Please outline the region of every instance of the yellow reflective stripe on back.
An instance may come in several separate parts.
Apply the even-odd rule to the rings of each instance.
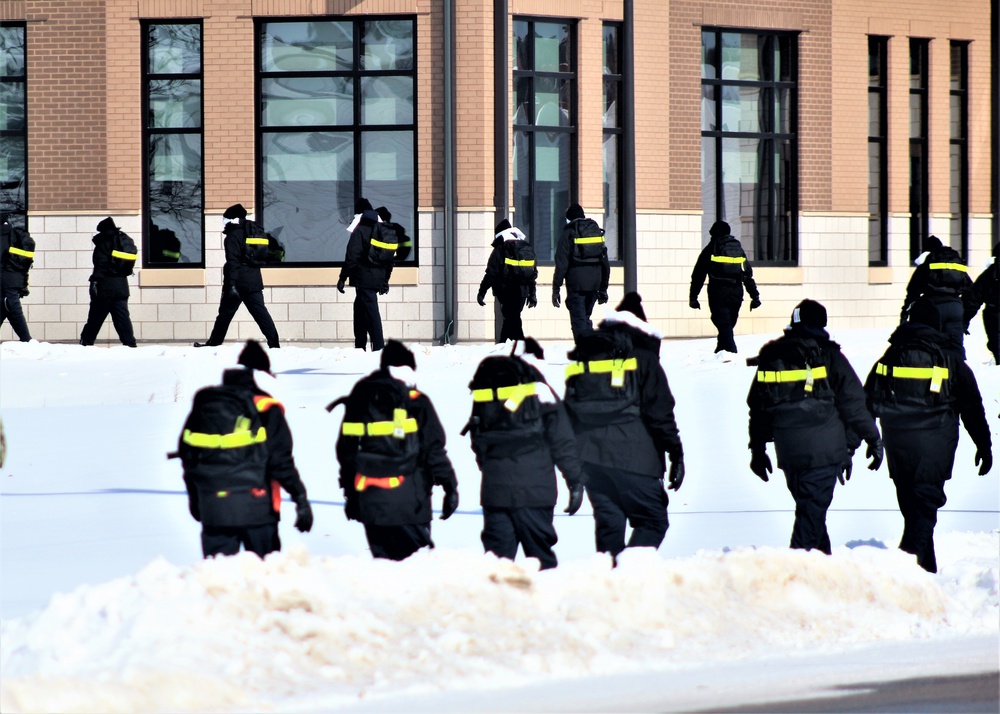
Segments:
[[[260,427],[255,435],[249,431],[239,431],[227,434],[207,434],[195,432],[185,429],[182,436],[183,442],[191,446],[198,448],[223,449],[244,447],[265,442],[267,437],[265,427]]]
[[[930,380],[930,392],[939,393],[944,380],[949,378],[949,368],[936,366],[930,367],[918,367],[888,366],[878,362],[875,373],[885,376],[890,376],[903,379],[911,379]]]
[[[268,245],[269,241],[266,237],[247,237],[246,240],[246,244],[251,245]]]
[[[815,379],[825,379],[827,376],[826,366],[821,366],[796,370],[764,371],[758,371],[756,379],[758,382],[771,383],[776,383],[805,382],[805,391],[812,392],[812,384]]]
[[[473,401],[479,403],[493,401],[495,397],[493,389],[487,388],[477,389],[472,391]]]
[[[112,250],[111,255],[113,257],[125,260],[131,260],[133,261],[137,259],[137,254],[133,254]]]
[[[625,359],[613,359],[571,363],[566,370],[566,378],[588,372],[594,374],[611,373],[611,384],[615,387],[620,387],[624,385],[624,372],[637,370],[637,359],[633,357]]]
[[[345,422],[342,425],[342,434],[349,436],[361,437],[365,435],[365,426],[363,423],[353,422]]]
[[[25,257],[29,258],[33,258],[34,252],[23,250],[12,246],[8,248],[11,254]]]
[[[962,272],[968,272],[967,266],[956,263],[929,263],[929,269],[934,270],[954,270]]]
[[[604,236],[592,236],[590,237],[582,237],[574,238],[573,241],[576,244],[585,244],[604,243]]]
[[[565,376],[567,379],[574,376],[584,373],[586,370],[584,363],[580,362],[575,362],[569,364],[566,368],[565,372]]]
[[[716,262],[732,264],[741,264],[745,262],[746,258],[744,257],[716,256],[714,255],[710,257],[712,262]]]
[[[398,248],[398,244],[392,244],[380,241],[376,239],[371,239],[371,245],[380,248],[391,250],[395,250]]]
[[[408,418],[400,418],[393,421],[383,421],[367,423],[353,422],[343,422],[342,431],[344,435],[357,437],[370,436],[393,436],[397,438],[404,438],[407,433],[415,433],[418,429],[416,419],[408,416]],[[398,410],[403,412],[405,415],[405,410]]]
[[[505,258],[505,264],[510,265],[521,267],[530,267],[535,265],[535,260],[518,260],[510,258]]]

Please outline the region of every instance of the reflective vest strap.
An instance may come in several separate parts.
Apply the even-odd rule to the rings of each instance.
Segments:
[[[282,403],[272,397],[260,395],[254,395],[254,402],[258,412],[264,412],[274,406],[275,406],[284,411]]]
[[[34,252],[21,249],[11,246],[9,249],[9,253],[20,256],[28,258],[33,258]]]
[[[604,236],[590,236],[588,237],[578,237],[573,239],[574,244],[595,244],[604,242]]]
[[[624,372],[637,370],[637,359],[633,357],[625,359],[613,359],[571,363],[566,370],[566,378],[587,372],[594,374],[610,373],[612,386],[621,388],[624,384]]]
[[[930,380],[930,392],[939,393],[944,380],[949,378],[949,368],[936,366],[928,367],[914,367],[888,366],[878,362],[876,369],[877,375],[890,376],[903,379]]]
[[[398,247],[398,243],[388,243],[375,239],[371,239],[371,245],[376,247],[395,251]]]
[[[933,263],[929,264],[929,270],[954,270],[967,273],[968,271],[968,267],[964,265],[956,263]]]
[[[266,442],[266,429],[261,426],[255,434],[249,431],[237,431],[227,434],[207,434],[195,432],[185,429],[182,436],[183,442],[193,447],[200,448],[218,449],[239,448]]]
[[[584,373],[586,369],[585,363],[579,362],[573,362],[566,367],[565,376],[567,379],[574,376]]]
[[[826,367],[821,365],[815,368],[807,367],[805,369],[793,370],[767,371],[758,371],[757,376],[757,381],[765,383],[780,383],[805,382],[805,391],[810,393],[813,389],[813,384],[815,379],[825,379],[827,375]]]
[[[719,256],[711,255],[711,262],[716,262],[730,264],[743,264],[747,258],[741,257]]]
[[[365,426],[363,423],[355,422],[345,422],[342,425],[342,435],[360,437],[365,436]]]
[[[520,267],[531,267],[535,265],[535,260],[518,260],[511,258],[505,258],[505,264]]]
[[[112,250],[111,255],[116,258],[133,261],[137,259],[137,254],[127,253],[115,250]]]
[[[385,489],[395,489],[402,485],[405,481],[405,476],[375,477],[370,477],[359,474],[356,474],[354,485],[356,492],[362,492],[370,487]]]
[[[411,417],[407,417],[405,409],[397,409],[393,421],[383,421],[367,423],[353,422],[343,422],[342,431],[344,435],[357,437],[370,436],[392,436],[396,438],[405,438],[405,434],[414,433],[418,430],[416,419]]]
[[[266,246],[269,242],[266,237],[247,237],[246,240],[246,244],[251,245],[262,245]]]

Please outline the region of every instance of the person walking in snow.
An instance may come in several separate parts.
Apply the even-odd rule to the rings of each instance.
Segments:
[[[416,389],[414,354],[398,341],[390,340],[382,351],[379,369],[359,381],[348,395],[328,405],[328,412],[343,403],[346,410],[335,448],[340,468],[339,482],[344,492],[346,518],[362,522],[372,555],[376,558],[403,560],[421,548],[431,546],[432,486],[443,486],[444,496],[441,519],[446,521],[456,511],[459,501],[456,476],[445,447],[445,432],[430,399]]]
[[[569,314],[574,342],[584,334],[593,330],[591,317],[595,304],[606,304],[608,300],[608,288],[610,276],[610,266],[603,231],[594,220],[586,217],[581,206],[575,203],[566,210],[566,222],[556,248],[552,303],[557,309],[561,304],[560,289],[565,279],[567,291],[565,304]]]
[[[751,297],[750,311],[761,306],[760,295],[753,277],[753,270],[740,243],[731,233],[729,224],[723,221],[715,221],[710,230],[710,240],[699,255],[691,275],[689,306],[693,309],[701,309],[698,297],[707,276],[709,281],[708,294],[711,320],[718,330],[717,342],[714,352],[737,353],[737,348],[734,337],[734,330],[743,300],[744,287]]]
[[[905,323],[908,307],[921,296],[927,296],[935,305],[941,317],[941,329],[951,337],[951,348],[965,360],[964,336],[972,315],[968,314],[972,297],[973,284],[964,261],[959,253],[949,246],[945,246],[936,236],[932,235],[925,239],[922,246],[924,251],[917,259],[915,268],[908,283],[900,315],[900,324]]]
[[[346,250],[344,263],[337,284],[337,290],[343,295],[348,279],[357,292],[353,307],[353,323],[356,349],[365,349],[370,336],[372,351],[382,350],[385,344],[378,304],[378,295],[388,295],[389,282],[398,245],[387,246],[380,239],[379,227],[381,219],[366,198],[358,198],[355,207],[355,218],[349,229],[351,233]]]
[[[951,478],[959,436],[959,418],[976,446],[975,463],[983,477],[992,467],[992,442],[981,395],[973,371],[949,346],[949,336],[941,331],[940,315],[933,301],[925,296],[912,303],[907,312],[907,321],[898,327],[889,338],[890,347],[872,368],[865,383],[868,407],[881,423],[889,474],[895,486],[899,508],[905,522],[899,549],[917,556],[918,565],[930,572],[937,572],[933,535],[939,509],[945,505],[944,483]]]
[[[632,527],[627,547],[660,547],[668,528],[668,496],[664,488],[665,455],[670,456],[669,489],[678,491],[684,478],[683,448],[674,417],[675,402],[659,359],[661,334],[648,324],[638,293],[627,293],[614,312],[610,310],[594,332],[583,336],[568,356],[572,361],[567,368],[564,403],[574,428],[578,450],[586,480],[586,491],[594,511],[596,550],[612,554],[613,562],[626,546],[626,523]]]
[[[137,347],[128,307],[129,289],[127,276],[132,275],[137,253],[134,242],[116,225],[110,216],[97,223],[98,232],[93,238],[94,247],[92,258],[94,269],[90,277],[90,305],[87,320],[81,332],[80,345],[92,346],[106,318],[110,314],[115,329],[122,344],[128,347]]]
[[[797,504],[790,546],[799,549],[816,549],[830,555],[831,545],[826,525],[826,516],[838,478],[843,485],[851,476],[851,457],[862,439],[868,444],[869,469],[877,470],[883,459],[883,443],[873,417],[867,410],[861,382],[837,343],[833,342],[826,331],[827,315],[825,307],[816,301],[805,299],[796,307],[782,337],[763,345],[758,357],[749,359],[747,364],[757,364],[757,370],[748,394],[750,469],[766,483],[773,467],[766,451],[767,442],[774,441],[778,465],[784,472],[787,486]]]
[[[533,308],[537,305],[536,291],[537,269],[534,250],[521,230],[512,226],[506,218],[496,225],[492,249],[476,300],[481,307],[486,305],[485,298],[487,291],[492,289],[493,294],[500,304],[502,319],[501,331],[496,341],[502,343],[508,340],[524,340],[524,335],[521,314],[524,307]]]
[[[513,561],[520,545],[526,557],[539,559],[542,570],[558,565],[553,549],[558,539],[552,522],[557,498],[556,465],[562,473],[571,492],[565,513],[574,515],[582,504],[585,480],[577,454],[573,430],[561,401],[545,380],[538,366],[545,356],[541,347],[533,338],[515,342],[511,355],[488,356],[480,363],[470,384],[473,401],[472,414],[462,434],[468,433],[482,475],[481,496],[484,524],[481,536],[485,551]]]
[[[257,341],[249,340],[237,360],[242,368],[224,370],[222,385],[204,388],[197,393],[179,441],[178,454],[182,462],[191,515],[202,524],[201,542],[205,559],[217,555],[236,555],[241,547],[262,557],[281,548],[278,528],[282,488],[289,493],[296,506],[295,529],[307,533],[313,526],[313,516],[306,490],[294,462],[292,451],[292,435],[285,417],[283,405],[258,386],[255,380],[255,372],[270,373],[270,359]]]
[[[975,280],[971,294],[966,304],[966,310],[964,318],[966,326],[970,325],[972,319],[982,306],[983,310],[982,317],[987,340],[987,348],[992,353],[994,365],[1000,365],[1000,306],[1000,263],[1000,241],[993,246],[991,262]]]
[[[28,273],[33,263],[34,251],[34,242],[26,231],[12,225],[7,215],[0,215],[0,327],[8,319],[15,334],[21,342],[27,342],[31,340],[30,332],[22,308],[20,300],[29,294],[28,287]]]

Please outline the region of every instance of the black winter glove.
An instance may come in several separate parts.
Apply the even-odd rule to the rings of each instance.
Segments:
[[[841,485],[845,485],[847,481],[851,478],[853,466],[852,461],[849,460],[843,464],[842,468],[842,472],[838,475],[838,479]]]
[[[527,297],[527,308],[535,308],[537,305],[537,300],[536,295],[537,294],[533,293]]]
[[[89,291],[91,299],[98,299],[98,289],[96,281],[91,281]]]
[[[380,295],[384,295],[388,294],[389,290],[389,285],[387,281],[380,286],[378,293]]]
[[[342,294],[346,293],[345,292],[345,288],[346,282],[344,279],[340,279],[337,284],[336,289]]]
[[[561,301],[560,288],[555,287],[553,288],[552,303],[553,307],[558,308],[561,306]]]
[[[304,494],[296,500],[296,519],[294,525],[297,530],[301,532],[309,532],[313,526],[314,518],[309,501]]]
[[[680,488],[683,482],[685,474],[685,469],[682,457],[678,457],[676,460],[672,460],[669,472],[668,481],[668,489],[676,491]]]
[[[991,469],[993,461],[991,450],[988,446],[983,448],[978,448],[975,457],[975,464],[980,467],[978,472],[980,476],[986,475]]]
[[[22,298],[27,297],[30,293],[28,288],[22,288],[17,292],[19,292],[19,296]]]
[[[878,470],[883,460],[884,454],[884,446],[881,438],[877,438],[868,443],[868,447],[866,453],[866,457],[872,459],[868,466],[868,469],[873,471]]]
[[[597,302],[602,305],[608,303],[609,297],[607,291],[598,291],[597,298]]]
[[[761,306],[762,304],[758,297],[751,300],[750,306],[750,310],[752,311]]]
[[[457,490],[446,491],[443,499],[441,520],[446,520],[452,516],[457,510],[459,503],[459,495]]]
[[[577,513],[582,505],[585,488],[583,484],[579,483],[574,483],[569,490],[569,503],[563,511],[571,516]]]
[[[477,296],[477,303],[481,306],[486,306],[485,298],[486,292],[481,290]]]
[[[345,494],[345,517],[349,520],[360,521],[360,512],[357,494],[352,492],[353,493]]]
[[[689,307],[693,309],[700,309],[700,304],[699,300],[695,297],[691,297],[689,300]]]
[[[752,451],[750,467],[753,472],[764,482],[768,482],[769,479],[768,474],[773,471],[772,464],[765,450]]]

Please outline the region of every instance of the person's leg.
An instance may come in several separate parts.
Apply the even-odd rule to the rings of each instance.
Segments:
[[[524,336],[521,315],[526,299],[517,295],[507,294],[500,298],[501,310],[503,318],[503,324],[501,332],[501,342],[508,340],[523,340]]]
[[[136,347],[136,342],[128,308],[128,298],[120,298],[111,302],[110,307],[110,313],[114,327],[122,344],[131,347]]]
[[[20,290],[17,288],[5,288],[0,303],[0,326],[5,319],[9,319],[11,327],[21,342],[28,342],[31,338],[30,333],[25,319],[20,301]]]
[[[357,290],[358,296],[364,315],[365,330],[371,338],[372,350],[377,351],[383,349],[384,343],[382,326],[377,297],[377,291],[359,288]]]
[[[594,514],[596,550],[616,556],[625,548],[626,517],[619,500],[617,489],[605,470],[587,463],[584,467],[588,475],[588,481],[585,487]]]
[[[257,291],[240,295],[243,303],[247,307],[248,311],[260,329],[266,341],[269,348],[276,348],[280,346],[278,333],[275,325],[265,305],[262,291]]]
[[[543,507],[527,508],[514,508],[511,512],[515,530],[525,556],[538,559],[542,570],[556,567],[558,562],[552,547],[559,541],[553,525],[553,507]]]
[[[268,553],[280,551],[281,545],[277,523],[259,525],[240,528],[241,541],[246,551],[253,552],[263,559]]]
[[[241,541],[238,529],[222,527],[203,526],[201,540],[204,558],[209,558],[218,555],[230,556],[239,553]]]
[[[499,557],[514,560],[517,552],[518,542],[510,510],[498,508],[483,507],[483,529],[481,533],[481,539],[485,552],[492,553]]]
[[[217,346],[222,344],[225,338],[232,320],[242,302],[238,292],[233,284],[223,283],[218,314],[206,346]]]
[[[631,474],[621,475],[618,485],[627,518],[632,530],[627,547],[649,547],[658,548],[662,542],[669,526],[667,511],[668,498],[661,479]]]
[[[734,326],[735,322],[730,305],[724,300],[714,300],[710,299],[709,304],[711,315],[711,320],[717,329],[717,341],[715,352],[725,351],[735,353],[737,352],[734,336]]]
[[[588,299],[591,293],[578,292],[568,289],[565,301],[565,305],[570,317],[571,329],[574,341],[578,341],[581,337],[593,331],[593,327],[588,308],[588,302],[591,311],[596,298],[596,294],[593,301]]]
[[[945,505],[947,499],[944,492],[944,482],[916,483],[900,480],[894,481],[901,513],[904,518],[904,531],[898,549],[916,556],[918,564],[929,572],[937,572],[936,555],[933,542],[933,533],[936,525],[938,510]]]
[[[421,524],[394,526],[380,526],[364,524],[366,535],[373,557],[398,561],[404,560],[422,547],[433,547],[433,543],[430,537],[430,524]]]
[[[835,484],[842,465],[837,464],[799,471],[789,470],[785,471],[786,483],[796,503],[795,519],[790,544],[791,549],[817,549],[827,554],[831,554],[831,546],[826,526],[826,513],[832,501]]]
[[[110,311],[108,303],[103,299],[99,297],[92,297],[86,322],[81,333],[81,338],[80,343],[86,346],[93,345],[102,326]]]
[[[355,288],[356,293],[353,305],[353,327],[355,343],[355,348],[364,350],[367,346],[368,338],[368,334],[367,313],[364,304],[362,289]]]

